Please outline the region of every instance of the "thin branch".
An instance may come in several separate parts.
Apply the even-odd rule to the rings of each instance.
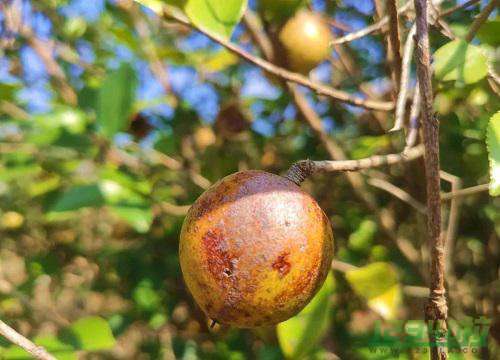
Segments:
[[[466,42],[470,42],[475,36],[477,32],[487,19],[492,12],[499,4],[500,0],[492,0],[483,10],[474,21],[471,25],[468,32],[467,33],[464,38]]]
[[[454,273],[454,265],[453,267],[454,259],[453,254],[455,241],[460,217],[460,210],[461,198],[457,197],[450,200],[451,201],[448,218],[445,243],[445,251],[447,255],[445,265],[445,272],[449,282],[455,278]],[[462,186],[462,182],[460,178],[441,170],[440,174],[441,178],[451,183],[451,191],[454,192],[460,190]]]
[[[342,102],[369,109],[384,111],[391,111],[394,107],[394,103],[365,99],[355,96],[343,91],[311,80],[307,77],[302,75],[285,69],[275,65],[270,62],[258,57],[254,56],[237,45],[205,29],[195,26],[181,14],[173,10],[167,9],[167,6],[163,6],[163,17],[171,19],[187,26],[191,27],[219,44],[223,46],[243,59],[282,79],[302,85],[316,92],[317,94],[327,96]]]
[[[396,0],[390,0],[386,2],[387,6],[387,10],[389,15],[389,38],[390,50],[392,53],[392,64],[393,76],[395,84],[395,93],[398,94],[401,83],[402,67],[401,48],[401,44],[399,31],[399,27],[398,14]]]
[[[389,16],[385,16],[375,23],[359,30],[333,40],[331,43],[332,45],[341,44],[356,40],[366,36],[383,29],[389,22]],[[440,12],[439,17],[446,17],[458,11],[466,8],[470,6],[479,2],[481,0],[470,0],[464,3],[454,6]],[[401,6],[398,10],[399,15],[403,14],[413,6],[412,1],[408,1],[405,5]]]
[[[290,180],[299,185],[308,177],[317,172],[323,171],[328,172],[351,171],[356,171],[368,169],[385,165],[391,165],[416,159],[422,156],[424,152],[423,146],[418,146],[408,150],[406,153],[378,155],[356,160],[346,160],[334,161],[326,160],[320,161],[302,160],[293,164],[288,171],[286,177]]]
[[[25,350],[35,358],[41,360],[56,360],[56,358],[49,353],[42,347],[38,346],[28,339],[23,336],[15,330],[2,321],[0,319],[0,334],[14,344],[19,346]]]
[[[24,24],[21,29],[22,36],[27,40],[29,44],[38,55],[45,66],[46,70],[53,80],[54,84],[59,90],[62,97],[69,105],[77,105],[77,97],[76,93],[67,81],[64,71],[54,58],[52,52],[53,47],[46,41],[39,38],[28,25]]]
[[[421,98],[420,93],[420,89],[417,81],[415,89],[411,108],[410,113],[409,126],[408,133],[406,138],[406,142],[405,151],[412,147],[416,144],[418,136],[420,125],[419,119],[420,111]]]
[[[481,0],[470,0],[460,4],[458,4],[454,6],[440,12],[440,17],[446,17],[457,11],[464,9],[479,2]]]
[[[426,214],[426,209],[425,205],[418,201],[405,191],[389,182],[382,179],[374,178],[368,179],[368,184],[383,190],[387,192],[406,203],[412,207],[416,210],[423,214]]]
[[[133,21],[135,29],[140,37],[139,43],[148,62],[151,71],[163,88],[166,94],[173,93],[168,73],[159,57],[151,37],[151,33],[148,24],[144,19],[136,4],[131,1],[131,5],[127,6],[126,1],[122,6],[126,11],[127,9]]]
[[[438,328],[436,333],[430,333],[429,339],[433,345],[443,340],[446,333],[447,304],[445,296],[444,278],[445,256],[444,239],[440,237],[441,229],[440,177],[439,150],[439,123],[433,113],[433,97],[431,77],[430,55],[428,31],[427,0],[414,0],[416,15],[416,53],[417,75],[422,98],[422,110],[423,114],[422,121],[423,137],[425,148],[425,163],[427,190],[427,223],[429,244],[431,252],[430,280],[430,294],[425,309],[425,317],[427,321],[435,321]],[[440,346],[430,346],[431,360],[443,360],[447,358],[446,350]]]
[[[190,208],[191,208],[191,205],[178,205],[166,202],[160,202],[157,207],[160,212],[162,212],[175,216],[185,216]]]
[[[403,60],[402,61],[402,68],[398,98],[397,97],[395,116],[395,122],[394,127],[389,131],[396,131],[402,129],[404,124],[404,120],[409,86],[410,75],[411,69],[411,60],[413,55],[414,43],[414,36],[416,31],[416,27],[417,26],[413,25],[408,33],[404,48]]]
[[[348,34],[342,37],[335,39],[331,42],[331,45],[343,44],[344,43],[359,39],[370,34],[380,30],[384,28],[389,22],[389,16],[385,16],[375,23],[371,25],[357,31]],[[397,14],[402,14],[411,8],[413,2],[409,1],[404,5],[397,10]]]
[[[475,194],[482,192],[487,192],[489,188],[489,184],[485,183],[487,184],[482,184],[462,189],[441,194],[441,200],[444,201]]]

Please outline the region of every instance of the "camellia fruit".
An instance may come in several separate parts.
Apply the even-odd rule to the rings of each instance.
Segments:
[[[319,14],[304,10],[301,10],[293,17],[287,21],[279,33],[279,40],[282,47],[286,54],[286,62],[289,69],[296,72],[306,74],[330,56],[330,43],[332,39],[330,29]]]
[[[240,171],[222,179],[200,196],[190,209],[184,221],[181,233],[179,250],[181,269],[187,286],[197,303],[210,319],[218,323],[245,328],[275,324],[296,315],[311,299],[322,285],[329,271],[333,253],[333,237],[330,222],[316,201],[293,182],[284,177],[261,171]]]

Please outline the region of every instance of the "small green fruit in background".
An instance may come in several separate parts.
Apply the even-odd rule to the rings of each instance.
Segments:
[[[293,71],[306,74],[330,56],[330,43],[332,39],[329,27],[324,20],[319,14],[304,10],[300,10],[295,16],[288,20],[279,33],[279,40],[286,54],[286,60],[288,68]]]

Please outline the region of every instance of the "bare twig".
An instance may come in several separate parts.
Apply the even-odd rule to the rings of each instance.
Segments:
[[[399,28],[398,14],[396,0],[390,0],[386,2],[389,18],[389,38],[390,50],[392,53],[392,59],[393,61],[391,65],[393,72],[393,77],[395,85],[395,93],[398,94],[401,81],[402,69],[401,46]]]
[[[425,317],[427,321],[433,321],[437,322],[436,332],[430,332],[429,336],[431,343],[435,345],[442,341],[446,332],[447,306],[444,283],[445,274],[444,269],[445,265],[444,240],[440,235],[441,229],[440,177],[439,172],[440,168],[439,161],[439,123],[433,113],[433,98],[431,76],[427,12],[427,0],[414,0],[416,15],[416,55],[417,73],[422,99],[422,124],[425,152],[425,163],[427,191],[427,221],[429,245],[431,250],[430,283],[430,294],[425,309]],[[442,346],[430,346],[431,360],[443,360],[447,358],[446,350]]]
[[[128,6],[124,5],[123,8],[127,10],[127,9],[133,21],[135,29],[140,37],[140,41],[139,42],[148,62],[151,71],[162,86],[166,94],[173,93],[168,73],[160,59],[157,53],[156,48],[151,38],[151,33],[148,24],[134,2]]]
[[[406,139],[405,151],[412,147],[416,144],[418,136],[420,124],[419,119],[421,99],[420,93],[420,89],[417,81],[414,93],[410,114],[409,123],[409,127]]]
[[[399,92],[396,104],[395,118],[395,122],[394,127],[389,131],[396,131],[402,129],[404,124],[404,120],[409,86],[410,75],[411,69],[411,60],[413,55],[414,43],[414,36],[416,31],[416,27],[417,26],[413,25],[410,30],[407,36],[404,49],[402,64],[402,69],[401,71]]]
[[[460,216],[460,209],[461,197],[456,197],[451,199],[451,201],[448,218],[445,243],[445,251],[447,255],[445,265],[445,270],[448,280],[449,281],[455,278],[453,264],[454,260],[453,253],[457,230],[458,228]],[[441,170],[440,173],[441,178],[451,183],[451,191],[455,192],[461,189],[462,185],[462,180],[458,177]]]
[[[487,19],[494,9],[498,7],[500,0],[492,0],[482,11],[474,21],[471,25],[467,33],[464,38],[466,42],[470,42],[475,36],[477,32]]]
[[[49,353],[42,347],[38,346],[28,339],[23,336],[15,330],[2,321],[0,319],[0,334],[14,344],[19,346],[25,350],[35,358],[42,360],[56,360],[56,358]]]
[[[391,111],[394,107],[394,102],[386,102],[360,98],[338,89],[313,81],[307,77],[302,75],[285,69],[275,65],[270,62],[258,57],[254,56],[237,45],[207,30],[200,27],[196,27],[192,24],[182,15],[164,6],[163,9],[163,14],[165,18],[169,18],[180,23],[191,27],[216,42],[223,46],[243,59],[282,79],[302,85],[316,92],[317,94],[327,96],[342,102],[369,109],[384,111]]]
[[[355,32],[350,33],[342,37],[335,39],[331,42],[331,45],[341,44],[355,40],[361,38],[384,28],[389,22],[389,16],[385,16],[375,23],[371,25],[359,30]],[[399,8],[397,12],[399,15],[405,12],[412,7],[412,2],[408,1],[407,3]]]
[[[445,17],[450,15],[455,12],[466,8],[479,2],[481,0],[470,0],[460,4],[458,4],[454,6],[440,12],[440,17]]]
[[[441,194],[441,199],[442,201],[455,199],[456,198],[462,197],[488,191],[489,185],[489,184],[485,183],[487,184],[482,184],[462,189]]]
[[[158,209],[162,212],[172,215],[177,216],[185,216],[190,208],[192,206],[190,205],[178,205],[166,202],[163,202],[158,204]]]
[[[53,80],[54,84],[59,90],[64,100],[71,105],[76,105],[77,101],[77,97],[76,93],[67,81],[64,71],[54,58],[52,52],[53,46],[46,41],[39,38],[28,25],[24,24],[21,29],[21,34],[28,42],[33,49],[38,55],[43,63],[48,73]]]
[[[425,205],[418,201],[405,191],[389,182],[382,179],[374,178],[368,179],[368,184],[383,190],[391,194],[409,205],[421,213],[426,215],[426,209]]]
[[[31,116],[26,111],[17,105],[12,102],[4,100],[0,100],[0,111],[14,118],[24,120],[28,119]]]
[[[348,160],[332,161],[326,160],[320,161],[304,160],[297,162],[291,166],[287,173],[286,177],[290,180],[299,185],[309,176],[316,172],[323,171],[329,172],[348,171],[356,171],[363,170],[384,165],[391,165],[416,159],[422,156],[424,151],[423,146],[418,146],[411,149],[405,153],[395,154],[377,155],[366,158],[355,160]]]

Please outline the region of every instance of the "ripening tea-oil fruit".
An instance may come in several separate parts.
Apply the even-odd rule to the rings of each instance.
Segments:
[[[330,43],[332,39],[330,29],[320,14],[305,10],[301,10],[288,20],[280,31],[279,36],[280,45],[285,52],[287,66],[290,70],[301,73],[306,74],[330,56]]]
[[[220,180],[199,197],[187,214],[181,232],[179,252],[181,268],[186,285],[197,303],[209,318],[219,323],[244,328],[275,324],[294,316],[309,302],[322,285],[329,271],[333,253],[333,237],[330,222],[315,200],[294,183],[286,178],[266,172],[253,170],[235,173]]]

